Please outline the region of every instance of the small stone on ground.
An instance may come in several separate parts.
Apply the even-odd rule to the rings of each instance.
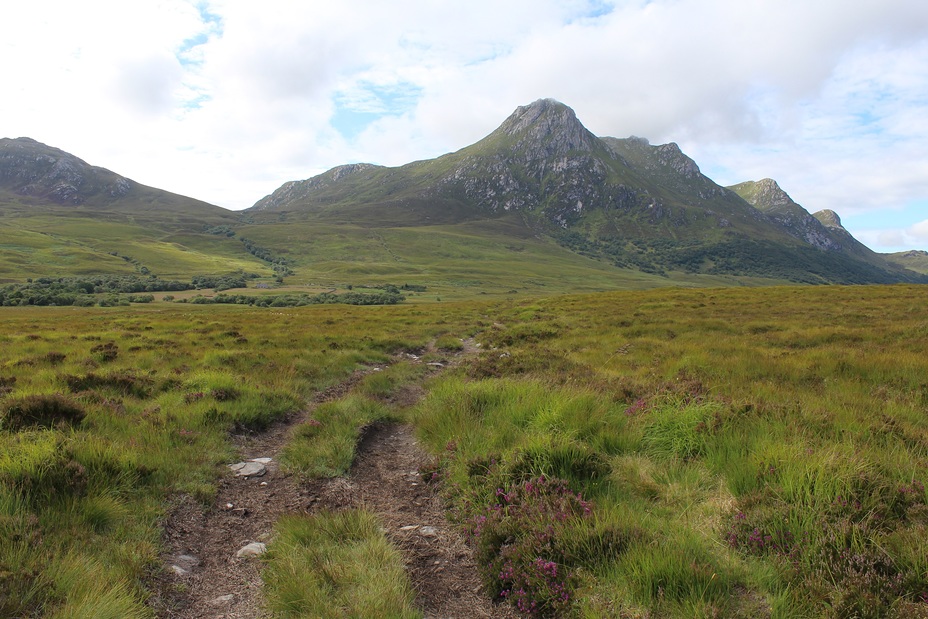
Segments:
[[[236,557],[243,558],[258,556],[266,552],[266,544],[259,542],[254,542],[243,547],[236,552]]]

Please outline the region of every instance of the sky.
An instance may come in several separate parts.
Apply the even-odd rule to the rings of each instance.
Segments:
[[[654,144],[676,141],[710,178],[722,185],[770,177],[810,212],[831,208],[851,233],[877,252],[928,249],[928,3],[923,0],[534,0],[341,0],[37,0],[0,3],[0,77],[0,137],[31,137],[139,182],[237,210],[249,207],[286,181],[305,179],[337,165],[361,161],[394,166],[458,150],[490,134],[517,106],[550,96],[572,107],[583,124],[597,136],[646,137]]]

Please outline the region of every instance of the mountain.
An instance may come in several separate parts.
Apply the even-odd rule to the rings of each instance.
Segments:
[[[598,138],[584,127],[571,108],[548,98],[517,108],[495,131],[471,146],[437,158],[391,168],[369,164],[343,165],[308,180],[288,182],[245,213],[252,223],[285,222],[347,223],[374,228],[460,225],[468,222],[500,220],[520,222],[531,234],[551,238],[572,251],[622,267],[663,275],[671,272],[764,278],[809,283],[880,283],[921,280],[921,276],[890,263],[864,247],[839,226],[830,226],[809,214],[770,180],[725,189],[701,173],[697,164],[672,143],[654,146],[642,138]]]
[[[146,218],[164,225],[177,224],[184,225],[196,222],[217,224],[237,222],[236,215],[223,208],[183,196],[143,185],[103,168],[91,165],[71,154],[29,138],[22,137],[14,139],[0,138],[0,199],[3,213],[50,211],[75,215],[107,216],[112,220],[120,215]]]
[[[843,247],[832,236],[824,224],[795,202],[790,197],[774,180],[768,178],[760,181],[748,181],[729,187],[733,191],[754,207],[766,215],[790,235],[824,251],[840,251]]]
[[[675,285],[702,286],[784,283],[881,283],[928,280],[906,264],[874,253],[853,239],[833,212],[810,215],[769,179],[725,189],[714,182],[675,144],[652,145],[644,138],[599,138],[585,128],[571,108],[549,98],[516,109],[497,129],[476,143],[438,158],[391,167],[360,163],[339,166],[310,179],[288,182],[244,212],[235,213],[207,203],[144,185],[29,138],[0,139],[0,279],[132,272],[187,279],[195,275],[243,272],[300,286],[333,287],[408,283],[427,288],[437,298],[465,298],[474,294],[557,293]]]
[[[272,273],[267,263],[257,258],[238,242],[221,235],[209,234],[209,230],[224,230],[239,223],[238,214],[208,203],[143,185],[106,169],[91,165],[75,156],[29,138],[0,139],[0,279],[17,280],[33,277],[117,273],[139,273],[188,278],[192,275],[243,270],[260,273]]]

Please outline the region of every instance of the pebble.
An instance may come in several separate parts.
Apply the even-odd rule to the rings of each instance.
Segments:
[[[173,559],[169,569],[177,576],[187,576],[200,562],[197,557],[190,555],[176,555]]]
[[[263,464],[267,464],[273,461],[272,458],[268,457],[258,457],[260,458],[255,458],[250,460],[250,462],[255,462]]]
[[[427,537],[436,537],[438,533],[436,528],[432,526],[423,526],[419,531],[420,535]]]
[[[209,604],[215,606],[219,606],[230,603],[234,600],[234,594],[227,594],[210,600]]]
[[[401,527],[400,526],[400,531],[409,531],[417,529],[420,525],[409,525]]]
[[[259,542],[254,542],[243,547],[235,553],[237,558],[244,558],[258,556],[266,552],[266,544]]]

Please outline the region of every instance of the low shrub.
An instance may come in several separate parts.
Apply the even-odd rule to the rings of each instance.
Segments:
[[[32,427],[37,428],[52,428],[60,426],[71,426],[79,424],[84,418],[86,413],[82,407],[76,402],[59,394],[49,395],[31,395],[7,401],[3,404],[0,424],[5,430],[14,431]]]
[[[566,529],[580,519],[589,519],[593,507],[562,480],[540,477],[510,487],[496,489],[496,502],[472,520],[467,530],[476,545],[478,563],[488,590],[498,599],[510,601],[521,612],[536,616],[551,616],[562,612],[570,607],[575,581],[571,566],[575,557],[567,556],[561,543]]]
[[[92,357],[97,361],[101,363],[111,361],[117,358],[118,354],[118,347],[113,341],[93,346],[90,350]]]
[[[150,396],[154,387],[154,380],[147,376],[125,371],[115,371],[101,376],[92,372],[82,376],[72,375],[67,375],[63,377],[70,390],[74,393],[99,389],[110,389],[124,395],[145,398]]]

